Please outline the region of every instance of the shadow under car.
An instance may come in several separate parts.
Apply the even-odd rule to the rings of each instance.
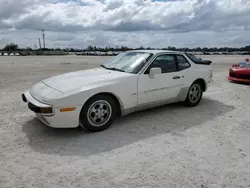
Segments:
[[[231,111],[236,107],[230,106],[218,101],[207,98],[203,98],[198,106],[191,108],[185,107],[179,104],[170,104],[155,108],[134,113],[117,119],[110,128],[101,132],[93,133],[89,133],[80,128],[70,129],[55,129],[48,127],[35,118],[25,123],[22,128],[22,131],[26,134],[29,141],[29,145],[36,151],[42,153],[54,155],[69,156],[87,156],[100,153],[101,152],[110,151],[136,142],[145,139],[162,134],[169,133],[181,135],[181,131],[182,131],[191,127],[198,126],[219,116],[222,116]]]

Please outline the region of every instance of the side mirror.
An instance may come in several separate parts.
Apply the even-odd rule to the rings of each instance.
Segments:
[[[152,80],[154,77],[154,75],[159,74],[163,73],[162,72],[162,69],[159,67],[155,67],[157,68],[151,68],[149,74],[149,76]]]

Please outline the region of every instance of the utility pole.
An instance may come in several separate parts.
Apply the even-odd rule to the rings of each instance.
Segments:
[[[44,50],[45,48],[45,33],[44,32],[45,30],[43,28],[42,33],[43,38]]]
[[[40,38],[38,38],[39,40],[39,46],[41,50],[41,43]]]

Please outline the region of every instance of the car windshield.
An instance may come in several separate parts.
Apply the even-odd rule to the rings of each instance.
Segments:
[[[196,55],[190,54],[185,54],[195,63],[203,62],[204,61],[200,58],[195,56]]]
[[[144,52],[123,52],[111,59],[106,62],[102,65],[101,66],[107,69],[124,72],[131,73],[135,73],[141,69],[142,67],[153,54],[152,53]]]
[[[250,62],[243,62],[239,63],[239,66],[243,68],[250,68]]]

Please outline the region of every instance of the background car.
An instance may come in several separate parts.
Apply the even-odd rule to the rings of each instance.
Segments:
[[[228,80],[238,82],[250,83],[250,63],[248,57],[247,59],[246,57],[245,62],[241,62],[236,64],[233,64],[231,68],[229,69],[229,73]]]
[[[22,95],[23,101],[28,103],[29,109],[36,113],[40,120],[49,126],[57,128],[72,128],[80,125],[85,129],[92,132],[101,131],[108,128],[117,116],[123,116],[133,112],[162,105],[164,104],[182,101],[188,106],[192,107],[198,105],[201,99],[203,94],[207,89],[212,80],[213,74],[211,66],[212,61],[205,61],[191,54],[173,51],[143,50],[136,50],[122,53],[109,60],[100,67],[63,74],[46,79],[36,84]]]

